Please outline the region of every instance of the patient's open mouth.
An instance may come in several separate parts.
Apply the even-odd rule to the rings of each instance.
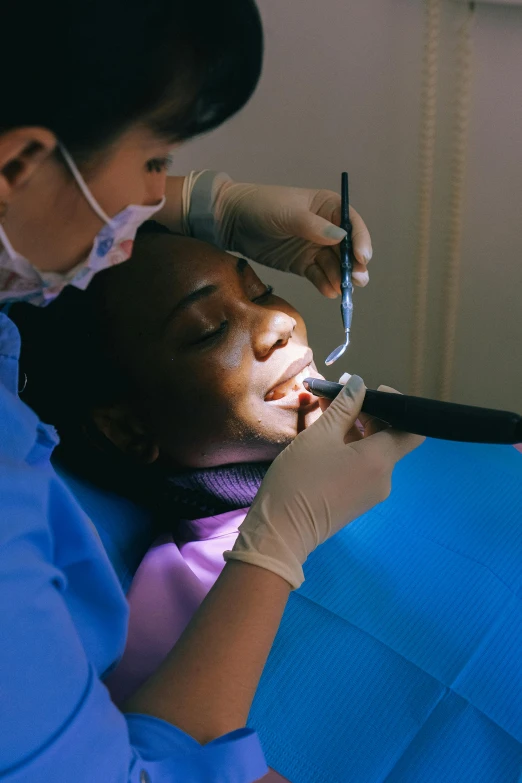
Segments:
[[[298,392],[300,391],[308,393],[304,388],[303,384],[303,380],[310,375],[311,369],[310,365],[307,365],[304,369],[291,378],[279,384],[270,390],[265,397],[265,401],[272,401],[281,399],[287,396],[292,392]]]
[[[322,378],[313,365],[313,353],[309,348],[302,357],[290,364],[280,377],[277,383],[269,389],[264,398],[265,402],[292,409],[301,408],[317,403],[317,398],[303,386],[303,380],[309,376]]]

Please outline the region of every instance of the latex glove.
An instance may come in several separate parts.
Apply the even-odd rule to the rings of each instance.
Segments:
[[[333,298],[340,293],[339,243],[346,233],[339,228],[341,199],[334,191],[238,183],[233,182],[228,175],[209,171],[191,173],[185,180],[183,191],[183,208],[185,232],[273,268],[307,277],[325,296]],[[350,213],[353,226],[352,238],[354,251],[353,279],[354,285],[365,286],[369,280],[367,265],[372,256],[371,238],[362,219],[352,207]]]
[[[391,489],[391,475],[396,462],[422,443],[424,438],[390,429],[380,429],[385,425],[360,413],[366,389],[361,379],[354,374],[341,393],[317,421],[304,431],[278,456],[269,469],[251,508],[240,528],[239,535],[232,551],[224,552],[225,560],[236,559],[273,571],[288,581],[293,588],[299,587],[304,580],[302,566],[311,552],[347,524],[387,498]],[[358,417],[365,427],[364,435],[355,427]]]

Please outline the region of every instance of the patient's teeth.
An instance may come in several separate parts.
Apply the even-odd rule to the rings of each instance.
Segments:
[[[291,391],[299,391],[303,385],[303,381],[309,374],[310,366],[308,366],[296,375],[293,380],[291,379],[282,384],[271,391],[266,395],[265,400],[266,401],[278,400],[285,396]],[[288,385],[292,383],[291,387]]]

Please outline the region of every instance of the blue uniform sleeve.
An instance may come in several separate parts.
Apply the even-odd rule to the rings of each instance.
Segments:
[[[8,458],[0,460],[0,782],[5,783],[92,783],[97,780],[106,783],[195,783],[250,783],[268,771],[256,734],[244,728],[203,746],[171,724],[145,715],[124,715],[110,702],[110,697],[86,651],[85,634],[91,633],[89,647],[96,651],[96,617],[89,618],[81,632],[74,621],[76,597],[70,585],[73,574],[89,574],[88,557],[83,563],[81,546],[69,572],[57,565],[62,544],[48,520],[58,507],[63,519],[63,529],[70,525],[74,534],[74,505],[64,502],[65,488],[51,470],[45,471]]]

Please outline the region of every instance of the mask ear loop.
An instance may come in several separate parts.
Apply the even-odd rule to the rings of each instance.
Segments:
[[[87,201],[95,213],[108,225],[113,225],[112,219],[105,213],[92,194],[84,180],[72,158],[63,145],[59,142],[58,147],[68,166],[75,180]]]
[[[13,260],[16,258],[17,254],[9,240],[4,229],[0,223],[0,241],[4,249],[7,253],[9,257]]]
[[[14,259],[16,256],[16,252],[10,242],[3,227],[0,222],[0,240],[3,247],[11,259]],[[0,220],[6,216],[8,208],[8,204],[4,202],[0,202]]]
[[[18,395],[22,394],[25,390],[27,386],[28,380],[27,375],[24,371],[24,382],[22,388],[18,390]]]

